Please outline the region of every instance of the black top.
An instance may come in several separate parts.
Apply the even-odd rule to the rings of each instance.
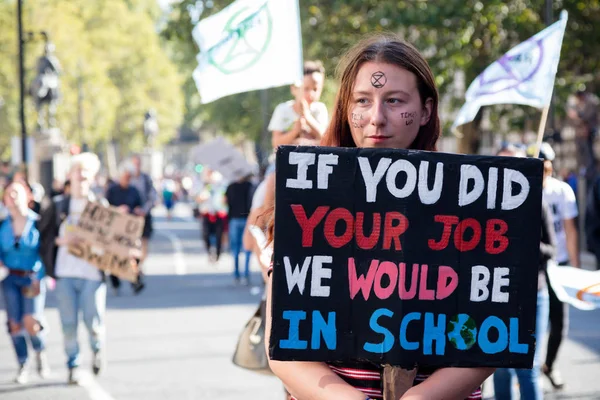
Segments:
[[[253,185],[248,180],[243,182],[235,182],[229,185],[226,191],[226,195],[229,211],[229,218],[246,218],[250,211],[251,206]]]
[[[540,259],[538,281],[538,290],[542,289],[546,286],[545,273],[548,261],[552,259],[556,256],[556,249],[557,243],[556,236],[552,219],[548,205],[544,200],[542,204],[541,232],[540,251]]]
[[[132,186],[128,186],[127,188],[123,188],[122,186],[117,184],[110,187],[106,194],[106,199],[110,205],[118,207],[119,206],[124,205],[128,206],[130,214],[134,212],[132,211],[137,207],[142,207],[142,203],[140,195],[137,189]]]

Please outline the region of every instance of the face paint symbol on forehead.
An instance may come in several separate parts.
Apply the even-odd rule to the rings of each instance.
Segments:
[[[371,77],[371,82],[372,86],[376,88],[380,88],[384,87],[387,82],[387,78],[383,72],[380,71],[374,72]]]

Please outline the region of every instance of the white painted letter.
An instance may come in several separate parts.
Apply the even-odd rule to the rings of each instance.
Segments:
[[[330,279],[332,274],[331,268],[323,268],[324,263],[328,264],[332,263],[332,256],[314,256],[313,259],[312,269],[311,290],[311,297],[330,297],[330,287],[326,285],[322,285],[322,279]]]
[[[498,177],[498,168],[490,167],[488,174],[488,178],[487,201],[487,209],[494,209],[496,204],[496,197]]]
[[[391,159],[387,158],[381,158],[374,173],[372,170],[370,164],[369,159],[365,157],[358,157],[359,164],[366,188],[366,201],[371,203],[376,201],[377,193],[377,186],[391,163]]]
[[[509,268],[504,267],[500,268],[494,268],[494,278],[492,292],[492,302],[499,303],[509,303],[509,293],[502,292],[501,288],[509,286],[511,280],[508,278],[509,272]]]
[[[530,188],[528,180],[521,172],[510,169],[505,169],[504,174],[503,196],[502,205],[502,210],[512,210],[517,208],[524,203],[527,198]],[[516,195],[512,196],[512,185],[513,181],[521,186],[521,191]]]
[[[313,182],[307,179],[308,166],[315,163],[315,153],[305,153],[289,152],[289,165],[298,165],[297,174],[297,178],[290,178],[286,180],[286,187],[296,189],[312,189],[313,185]]]
[[[436,164],[436,168],[434,184],[431,190],[428,187],[428,183],[429,161],[421,161],[419,169],[419,176],[418,191],[420,199],[423,204],[435,204],[440,199],[443,185],[443,163],[439,162]]]
[[[411,195],[416,187],[417,177],[417,172],[415,166],[408,161],[400,159],[394,162],[387,171],[386,181],[389,192],[397,198],[405,198]],[[399,172],[405,172],[407,176],[406,183],[402,189],[398,189],[396,185],[396,179]]]
[[[488,269],[484,266],[473,266],[472,269],[471,292],[470,296],[470,300],[474,302],[481,302],[487,300],[489,296],[489,290],[487,286],[489,283],[490,277],[490,273]]]
[[[462,165],[461,168],[459,191],[459,206],[465,206],[471,204],[479,198],[483,192],[485,186],[483,176],[480,170],[475,165]],[[468,192],[468,186],[469,180],[474,180],[474,186],[471,192]]]
[[[328,189],[328,180],[329,176],[333,171],[332,165],[338,165],[338,155],[330,154],[320,154],[318,158],[317,181],[317,185],[318,189]]]
[[[298,286],[299,293],[303,295],[308,269],[311,261],[311,257],[306,257],[301,268],[297,264],[292,272],[292,267],[289,256],[284,256],[284,262],[287,282],[289,294],[293,291],[294,286]]]

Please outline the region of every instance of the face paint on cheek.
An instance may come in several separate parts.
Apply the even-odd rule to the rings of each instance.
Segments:
[[[414,118],[415,120],[417,112],[404,112],[399,115],[405,120],[405,125],[408,126],[412,125],[414,122]]]
[[[371,83],[373,87],[378,88],[383,88],[387,82],[387,78],[383,72],[379,71],[376,72],[371,75]]]
[[[353,127],[357,129],[361,129],[364,128],[363,121],[363,114],[361,113],[352,113],[351,116],[352,123]]]

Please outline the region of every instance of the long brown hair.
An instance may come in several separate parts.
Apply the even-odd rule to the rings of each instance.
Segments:
[[[323,146],[340,147],[356,147],[351,134],[348,118],[351,96],[357,74],[364,63],[372,61],[394,65],[413,73],[417,79],[417,85],[423,107],[427,99],[432,99],[431,117],[426,125],[420,127],[418,134],[414,141],[409,148],[413,149],[435,151],[437,141],[440,135],[440,123],[438,113],[439,97],[433,74],[427,62],[416,48],[392,34],[377,34],[366,38],[350,49],[342,59],[337,69],[337,74],[340,80],[340,87],[335,102],[331,121],[321,142]]]
[[[426,125],[420,127],[418,134],[409,149],[435,151],[437,142],[440,136],[440,123],[438,113],[439,96],[433,74],[427,62],[415,47],[405,42],[396,35],[388,34],[376,34],[366,38],[350,49],[342,59],[337,69],[337,75],[340,80],[340,88],[336,97],[331,121],[321,141],[321,145],[333,147],[357,147],[352,137],[348,120],[351,96],[358,72],[363,64],[370,61],[391,64],[413,73],[417,79],[417,84],[423,108],[427,99],[432,99],[432,107],[430,119]],[[273,240],[274,226],[274,205],[270,205],[264,215],[270,215],[267,227],[269,243]]]

